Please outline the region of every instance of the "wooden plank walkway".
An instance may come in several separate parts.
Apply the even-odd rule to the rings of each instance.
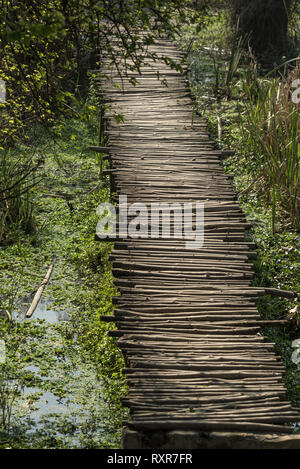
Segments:
[[[205,203],[205,239],[203,248],[186,249],[185,240],[149,238],[116,240],[112,256],[115,281],[121,296],[114,298],[115,307],[114,316],[102,319],[116,321],[118,329],[110,334],[118,337],[117,343],[124,353],[129,394],[122,402],[130,408],[131,420],[125,423],[124,447],[169,447],[165,437],[161,441],[154,438],[157,432],[222,432],[274,435],[291,434],[294,428],[286,424],[300,421],[299,413],[285,398],[286,391],[282,381],[283,367],[273,348],[260,333],[261,322],[254,300],[266,290],[251,287],[253,272],[250,260],[255,258],[254,245],[245,241],[245,231],[249,226],[239,206],[228,176],[224,173],[220,164],[220,154],[209,139],[205,120],[194,114],[192,101],[184,77],[171,69],[162,60],[143,67],[141,77],[131,71],[128,76],[138,78],[139,84],[135,87],[125,78],[123,91],[108,83],[104,83],[104,99],[110,110],[106,115],[111,167],[110,171],[117,194],[127,195],[129,204],[139,202],[150,206],[151,202]],[[170,41],[160,39],[152,48],[158,55],[167,54],[175,60],[182,57]],[[110,69],[107,61],[105,72],[112,74],[118,84],[122,84],[114,69]],[[114,111],[124,116],[124,123],[117,124],[113,116]],[[296,441],[300,437],[290,436],[287,440]],[[161,79],[167,79],[168,87],[162,84]],[[285,322],[276,321],[273,325],[280,325]],[[158,69],[161,80],[156,79]]]

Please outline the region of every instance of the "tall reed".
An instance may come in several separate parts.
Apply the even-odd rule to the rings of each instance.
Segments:
[[[6,150],[0,151],[0,244],[6,243],[13,239],[16,233],[21,229],[27,232],[31,232],[34,227],[32,212],[32,200],[31,189],[36,184],[35,167],[31,161],[19,159],[12,157],[11,152]]]
[[[242,119],[244,128],[246,147],[250,154],[258,177],[257,187],[272,207],[272,223],[273,233],[276,229],[276,220],[283,221],[286,228],[300,229],[300,105],[292,101],[291,76],[284,80],[274,79],[264,79],[254,95],[249,86],[245,86],[248,97],[245,112]],[[300,67],[292,71],[293,77],[300,76]]]

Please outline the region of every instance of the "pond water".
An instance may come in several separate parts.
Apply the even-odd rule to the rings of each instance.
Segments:
[[[36,308],[31,318],[25,319],[25,311],[23,307],[21,311],[15,311],[13,318],[19,321],[28,320],[32,320],[40,319],[44,320],[48,323],[53,324],[63,321],[68,321],[70,318],[70,312],[66,311],[62,311],[51,309],[51,301],[46,298],[41,298],[41,299]]]
[[[79,347],[75,340],[65,341],[65,335],[70,317],[70,311],[56,311],[51,305],[51,301],[46,298],[42,298],[31,318],[25,319],[26,309],[14,313],[13,318],[20,322],[27,321],[42,327],[45,332],[40,345],[42,352],[37,364],[31,364],[25,367],[26,371],[34,374],[41,382],[40,386],[24,387],[17,412],[21,419],[25,419],[27,426],[26,435],[36,441],[37,446],[39,440],[46,441],[46,447],[77,448],[96,448],[107,447],[114,444],[114,429],[110,427],[110,410],[104,399],[103,384],[89,358]]]

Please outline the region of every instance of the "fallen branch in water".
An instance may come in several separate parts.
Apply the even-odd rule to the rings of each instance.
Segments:
[[[43,292],[46,286],[50,279],[51,275],[52,274],[55,262],[54,259],[53,259],[51,264],[43,280],[43,281],[37,291],[29,308],[25,316],[27,318],[31,317],[35,310],[41,298]]]

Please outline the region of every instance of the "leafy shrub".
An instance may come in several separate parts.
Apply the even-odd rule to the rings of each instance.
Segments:
[[[7,102],[0,105],[0,140],[9,143],[17,136],[21,134],[25,124],[29,124],[35,121],[52,122],[56,114],[72,112],[72,93],[84,94],[87,83],[87,70],[94,67],[104,58],[115,64],[123,74],[126,67],[139,71],[142,63],[151,55],[147,47],[153,43],[153,38],[158,32],[163,33],[167,31],[169,35],[175,34],[177,23],[174,13],[180,13],[181,17],[185,15],[185,7],[190,1],[124,0],[39,0],[11,2],[7,0],[3,0],[1,8],[0,43],[0,79],[5,80],[7,92]]]

